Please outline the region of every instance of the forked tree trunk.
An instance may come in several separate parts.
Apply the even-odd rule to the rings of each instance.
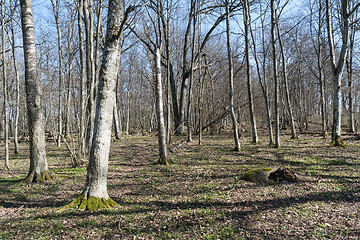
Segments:
[[[275,30],[276,24],[276,19],[275,4],[274,0],[271,0],[271,35],[273,64],[273,69],[274,79],[275,85],[274,83],[275,90],[274,88],[275,98],[274,100],[275,104],[275,147],[278,148],[281,146],[280,143],[280,137],[279,130],[280,132],[279,115],[279,96],[278,75],[277,59],[276,44],[276,28]]]
[[[240,151],[241,149],[239,138],[238,134],[237,121],[234,109],[234,96],[233,75],[233,64],[232,60],[231,43],[230,30],[229,9],[229,2],[230,1],[226,0],[226,7],[225,5],[226,11],[226,23],[227,43],[228,60],[229,66],[229,87],[230,85],[229,92],[229,104],[230,112],[232,120],[233,130],[234,143],[235,147],[234,146],[234,151]]]
[[[249,109],[250,117],[252,128],[252,142],[257,144],[258,140],[257,129],[256,125],[256,121],[254,113],[254,109],[252,91],[251,70],[250,58],[249,43],[249,31],[250,19],[249,17],[250,13],[248,0],[245,0],[243,5],[244,12],[244,16],[245,38],[245,53],[246,61],[247,83],[248,97],[249,105]]]
[[[45,143],[44,120],[41,102],[41,86],[37,71],[37,59],[35,41],[32,6],[32,0],[20,0],[21,10],[21,20],[23,37],[25,68],[26,94],[27,108],[29,132],[30,144],[30,166],[28,175],[23,182],[29,183],[36,182],[41,182],[51,179],[49,175],[47,161],[46,162]]]
[[[113,110],[115,99],[115,92],[117,72],[119,64],[118,58],[118,54],[121,49],[120,43],[122,22],[124,17],[124,0],[110,0],[109,5],[108,22],[105,45],[102,63],[99,76],[98,95],[96,105],[97,106],[94,127],[94,134],[91,146],[87,170],[87,175],[85,185],[82,193],[78,198],[64,208],[79,208],[84,210],[95,211],[99,209],[108,208],[117,204],[108,196],[107,185],[108,163],[111,139],[111,131],[113,119]]]

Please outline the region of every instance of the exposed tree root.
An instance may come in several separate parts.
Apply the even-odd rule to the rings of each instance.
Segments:
[[[340,136],[336,135],[335,136],[333,140],[330,145],[331,146],[337,146],[344,147],[345,149],[346,145],[345,143],[341,141]]]
[[[92,212],[103,209],[107,209],[112,207],[118,205],[116,202],[109,197],[108,199],[105,199],[91,196],[88,198],[82,195],[78,197],[73,201],[58,211],[63,211],[67,209],[77,209],[84,210]]]
[[[50,172],[46,171],[39,173],[35,173],[35,171],[31,171],[23,181],[22,179],[22,182],[27,184],[36,183],[43,183],[43,182],[52,180],[52,178]]]
[[[160,165],[165,165],[169,166],[170,165],[167,159],[163,159],[159,158],[158,163]]]

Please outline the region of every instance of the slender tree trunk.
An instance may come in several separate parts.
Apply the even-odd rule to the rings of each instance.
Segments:
[[[5,168],[9,170],[9,148],[8,141],[9,135],[8,137],[9,131],[8,109],[8,93],[7,84],[6,59],[6,52],[5,31],[6,33],[5,26],[5,1],[3,0],[1,2],[1,14],[2,40],[2,61],[3,83],[3,88],[4,100],[3,104],[4,110],[4,130],[5,152]]]
[[[248,0],[245,0],[243,5],[244,11],[244,17],[245,37],[245,52],[246,62],[247,82],[248,96],[250,117],[252,128],[252,142],[257,144],[258,140],[257,129],[256,125],[256,121],[254,113],[254,109],[252,91],[251,70],[250,58],[249,45],[249,33],[250,17],[249,19],[250,12],[248,4]]]
[[[354,133],[355,131],[354,116],[354,112],[353,93],[353,78],[352,80],[353,72],[353,56],[354,42],[354,38],[355,34],[356,33],[352,32],[350,38],[350,43],[348,57],[346,61],[347,68],[348,86],[349,90],[348,94],[349,104],[349,132]]]
[[[119,124],[119,120],[117,106],[116,100],[113,108],[113,119],[115,131],[115,136],[116,140],[120,140],[121,137],[121,133]]]
[[[87,176],[83,192],[79,197],[67,206],[68,208],[75,207],[86,210],[95,211],[99,209],[110,207],[117,204],[108,196],[107,185],[108,163],[111,139],[111,128],[113,120],[113,113],[115,98],[115,92],[117,72],[119,63],[118,59],[118,54],[121,49],[120,41],[121,35],[121,27],[124,16],[124,0],[110,0],[109,5],[108,23],[104,53],[99,78],[97,104],[94,128],[93,142],[91,146],[87,171]]]
[[[23,182],[29,183],[34,182],[41,182],[51,179],[48,172],[48,167],[46,159],[45,146],[44,118],[41,103],[41,87],[40,80],[38,77],[37,62],[37,58],[35,42],[34,26],[33,22],[32,1],[30,0],[20,0],[21,12],[21,20],[23,36],[25,67],[26,95],[28,117],[30,144],[30,166],[28,175]]]
[[[226,23],[227,43],[228,60],[229,68],[229,86],[230,84],[229,93],[229,106],[232,120],[233,128],[234,143],[235,145],[234,150],[236,151],[240,151],[241,149],[239,138],[238,134],[237,121],[234,109],[234,96],[233,75],[233,67],[232,56],[230,31],[229,8],[229,0],[226,0],[226,7],[225,5],[226,11]]]
[[[257,68],[257,73],[259,80],[261,88],[265,102],[267,116],[267,120],[269,133],[269,146],[270,146],[274,145],[273,138],[272,124],[271,117],[271,112],[268,94],[268,88],[266,82],[266,57],[264,52],[262,71],[263,71],[263,78],[260,72],[260,66],[257,54],[256,43],[251,24],[251,17],[249,13],[250,24],[249,22],[249,27],[251,36],[253,43],[253,45],[254,57]],[[264,23],[264,19],[261,19],[261,23],[263,28],[262,33],[262,39],[263,49],[265,49],[265,44]]]
[[[157,47],[155,53],[154,59],[155,63],[155,67],[156,93],[156,109],[158,120],[158,132],[159,154],[159,164],[165,165],[169,165],[167,158],[166,136],[166,132],[165,125],[163,109],[163,92],[162,87],[161,66],[161,60],[160,49],[161,48]]]
[[[321,36],[322,26],[323,20],[322,15],[323,9],[322,4],[322,0],[319,0],[319,9],[318,26],[318,30],[317,37],[318,47],[317,51],[318,51],[317,57],[317,61],[319,74],[320,96],[321,113],[322,123],[322,134],[324,139],[326,138],[327,132],[326,110],[325,95],[325,80],[323,72],[323,62],[322,58],[323,44]]]
[[[12,49],[12,55],[14,67],[15,79],[16,102],[15,109],[15,113],[14,132],[14,146],[15,144],[14,152],[15,154],[19,154],[18,134],[19,117],[20,111],[20,83],[19,74],[17,66],[16,56],[15,37],[13,21],[11,21],[10,24],[11,37],[9,37]]]
[[[275,4],[274,0],[271,0],[271,34],[273,64],[273,69],[274,79],[275,85],[274,83],[275,90],[274,88],[275,96],[275,100],[274,98],[275,106],[275,147],[278,148],[281,146],[280,141],[280,137],[279,130],[280,132],[279,115],[279,96],[278,75],[277,59],[276,42],[276,19]]]
[[[80,66],[80,120],[79,137],[78,141],[79,147],[79,159],[83,159],[82,158],[85,154],[85,123],[86,125],[85,116],[85,80],[86,70],[84,56],[84,46],[83,44],[84,40],[84,36],[82,23],[83,1],[85,0],[79,0],[78,11],[78,18],[79,40],[79,44]]]
[[[96,95],[95,68],[94,51],[93,24],[92,9],[92,5],[90,0],[83,0],[83,6],[84,18],[86,38],[86,61],[87,83],[88,100],[87,105],[87,120],[88,118],[87,126],[87,130],[85,143],[87,147],[87,150],[91,149],[92,140],[94,131],[95,113],[96,105],[95,107]]]
[[[58,97],[58,129],[57,146],[60,147],[61,145],[62,125],[62,114],[63,110],[62,109],[63,86],[63,71],[62,67],[63,65],[62,46],[62,42],[61,31],[59,21],[59,7],[60,1],[58,0],[51,0],[52,7],[56,25],[57,30],[58,44],[58,54],[59,68],[59,87],[58,91],[59,96]]]
[[[285,91],[286,104],[288,113],[289,113],[290,121],[292,136],[291,138],[294,139],[298,137],[296,133],[295,125],[292,108],[290,98],[290,96],[288,84],[287,71],[285,55],[284,48],[280,33],[279,28],[279,24],[277,20],[276,22],[277,31],[278,35],[278,39],[280,47],[281,52],[282,66],[283,78],[285,87],[284,91]]]

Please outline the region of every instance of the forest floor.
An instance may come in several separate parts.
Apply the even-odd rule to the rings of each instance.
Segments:
[[[85,181],[86,167],[70,168],[70,156],[64,145],[60,149],[52,142],[47,142],[47,155],[50,171],[57,176],[53,181],[44,184],[24,185],[18,181],[26,176],[29,164],[28,143],[22,143],[19,156],[11,154],[10,165],[12,170],[4,170],[1,161],[0,180],[0,239],[360,239],[360,141],[355,135],[345,136],[346,148],[329,146],[330,138],[323,140],[319,134],[302,134],[299,139],[291,140],[289,135],[282,135],[282,147],[278,149],[269,147],[267,137],[261,137],[259,144],[251,144],[251,138],[246,136],[241,138],[242,152],[231,152],[233,145],[231,132],[211,135],[204,135],[201,147],[196,142],[186,144],[170,155],[171,166],[157,166],[157,140],[155,135],[122,137],[121,141],[112,142],[112,149],[110,154],[108,184],[109,194],[119,205],[112,209],[92,213],[78,210],[57,211],[80,194]],[[269,166],[287,166],[295,171],[299,179],[296,183],[281,182],[253,183],[242,180],[243,173],[250,169]],[[186,137],[175,137],[174,146]],[[267,136],[265,131],[260,135]]]

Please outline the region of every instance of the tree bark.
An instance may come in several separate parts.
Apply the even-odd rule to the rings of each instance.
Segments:
[[[229,17],[230,19],[229,12],[229,0],[226,0],[226,7],[225,5],[226,11],[226,24],[227,44],[228,59],[229,69],[229,87],[230,85],[229,92],[229,107],[232,120],[233,130],[234,142],[235,148],[234,146],[234,151],[240,151],[241,149],[239,138],[238,134],[237,121],[234,109],[234,96],[233,75],[233,68],[231,44],[230,27],[230,22]]]
[[[166,137],[166,133],[164,117],[163,108],[163,92],[162,87],[161,66],[161,60],[160,49],[158,46],[155,51],[154,62],[155,60],[155,66],[156,94],[156,109],[158,120],[158,133],[159,155],[159,164],[165,165],[169,165],[167,158]]]
[[[245,38],[245,54],[246,62],[247,84],[248,96],[250,117],[252,128],[252,142],[257,144],[258,140],[257,129],[256,125],[256,121],[254,113],[254,109],[252,91],[251,70],[250,58],[249,47],[249,27],[250,23],[249,14],[250,16],[249,4],[248,0],[244,0],[243,8],[244,10],[244,16]]]
[[[283,77],[285,87],[284,91],[285,91],[286,104],[290,119],[290,124],[292,135],[292,139],[298,138],[297,134],[296,133],[295,124],[293,114],[290,97],[289,89],[288,84],[287,71],[285,55],[284,48],[281,36],[280,34],[279,25],[278,21],[276,21],[277,32],[278,34],[278,39],[280,47],[282,63],[282,67]]]
[[[9,130],[8,109],[7,110],[8,104],[8,99],[7,78],[6,65],[7,67],[6,60],[6,52],[5,31],[6,33],[5,26],[5,1],[3,0],[1,2],[1,14],[2,40],[2,61],[3,83],[3,88],[4,100],[3,104],[4,110],[4,130],[5,152],[5,168],[9,170],[9,144],[8,146]]]
[[[71,208],[73,207],[91,211],[95,211],[99,209],[107,208],[117,204],[108,196],[107,185],[108,163],[111,139],[111,130],[113,119],[113,110],[115,99],[115,92],[117,72],[119,64],[118,58],[118,54],[121,49],[120,41],[121,35],[121,24],[124,19],[124,0],[110,0],[109,5],[108,22],[105,45],[102,63],[99,76],[98,95],[96,103],[96,113],[94,127],[94,134],[91,146],[87,170],[87,175],[83,193],[65,208]]]
[[[275,146],[276,148],[280,148],[281,144],[280,143],[280,137],[279,133],[280,129],[279,118],[279,96],[278,75],[277,59],[276,40],[276,17],[275,4],[274,0],[271,0],[271,36],[273,64],[274,85],[274,89],[275,97],[274,101],[275,107]]]
[[[21,12],[21,19],[23,38],[24,51],[25,69],[26,94],[28,121],[30,144],[30,166],[28,175],[23,182],[29,183],[36,182],[42,182],[46,180],[50,180],[46,158],[45,147],[45,138],[42,107],[41,102],[41,87],[40,80],[38,77],[36,48],[35,43],[35,39],[33,19],[32,2],[31,0],[20,0]]]

